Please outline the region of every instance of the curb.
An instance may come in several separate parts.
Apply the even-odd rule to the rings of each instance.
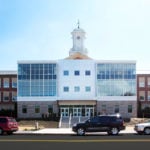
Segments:
[[[44,133],[40,132],[42,133],[30,132],[14,132],[15,135],[76,135],[76,133]],[[109,135],[105,132],[95,132],[97,133],[94,132],[92,133],[87,133],[84,135]],[[121,133],[121,132],[117,135],[132,135],[130,134],[134,135],[138,133],[134,132],[127,132]]]

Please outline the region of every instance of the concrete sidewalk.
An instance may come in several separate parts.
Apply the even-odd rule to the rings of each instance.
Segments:
[[[56,134],[54,135],[59,134],[67,135],[71,134],[74,135],[72,134],[77,134],[73,132],[71,128],[46,128],[44,129],[33,131],[28,130],[30,131],[24,131],[20,130],[16,132],[13,133],[15,134]],[[136,132],[135,133],[134,128],[133,126],[129,126],[124,130],[120,131],[120,134],[135,134]],[[87,133],[90,134],[104,134],[104,131],[103,133],[97,132],[99,133]],[[107,134],[106,132],[105,134]]]

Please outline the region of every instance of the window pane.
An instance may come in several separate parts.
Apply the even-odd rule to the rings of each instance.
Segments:
[[[69,87],[64,87],[64,92],[68,92],[69,91]]]
[[[69,75],[69,71],[65,70],[64,72],[64,76],[68,76]]]
[[[128,105],[128,113],[132,113],[132,105]]]
[[[5,88],[9,88],[9,78],[6,78],[5,77],[4,82],[3,85],[4,83],[3,87]]]
[[[74,89],[75,92],[79,92],[80,91],[80,87],[79,86],[75,86]]]
[[[119,105],[115,105],[115,108],[114,113],[119,113]]]
[[[40,106],[35,106],[35,113],[40,113]]]
[[[75,71],[74,74],[76,76],[80,75],[80,71]]]
[[[27,107],[28,106],[24,105],[22,107],[22,113],[27,113]]]
[[[91,88],[92,87],[89,86],[85,87],[85,91],[88,92],[92,91],[91,90]]]
[[[92,73],[88,70],[86,72],[85,70],[85,75],[88,76]]]

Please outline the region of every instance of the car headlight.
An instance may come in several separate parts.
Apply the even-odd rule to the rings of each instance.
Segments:
[[[73,123],[73,127],[76,127],[77,126],[76,122],[74,125]]]

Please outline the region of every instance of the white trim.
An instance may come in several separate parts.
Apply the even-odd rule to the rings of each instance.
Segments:
[[[23,101],[31,101],[29,102],[38,101],[42,101],[40,102],[45,101],[56,101],[57,99],[57,97],[30,97],[32,96],[28,97],[19,97],[18,95],[17,100],[18,102]]]
[[[11,71],[7,70],[9,71],[0,71],[0,75],[17,75],[17,71]]]
[[[16,62],[19,64],[40,64],[38,63],[42,64],[53,63],[57,63],[57,60],[21,60]]]
[[[135,63],[136,65],[136,60],[95,60],[96,63],[113,63],[111,64],[120,63],[128,63],[126,64]]]
[[[97,101],[137,101],[137,96],[99,96],[98,98],[97,96]]]

